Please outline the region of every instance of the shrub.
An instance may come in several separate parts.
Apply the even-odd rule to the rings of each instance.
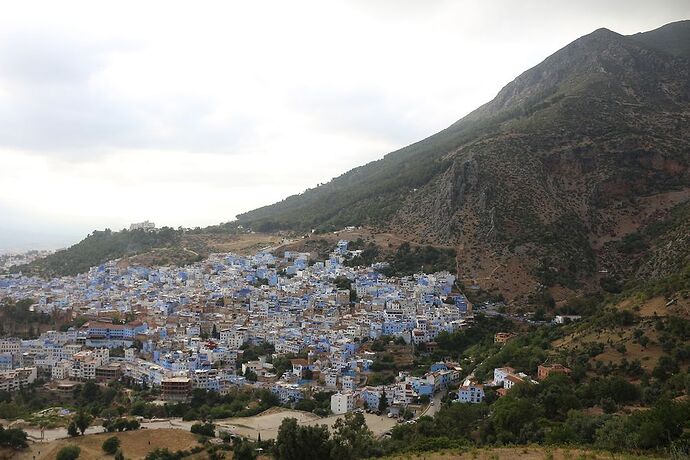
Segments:
[[[171,452],[168,448],[158,448],[146,454],[145,460],[176,460],[182,457],[177,452],[175,453]]]
[[[71,445],[62,448],[56,455],[56,460],[74,460],[78,458],[82,450],[77,446]]]
[[[71,437],[75,437],[79,435],[79,432],[76,423],[73,421],[69,423],[67,430],[68,435]]]
[[[6,429],[0,424],[0,446],[4,446],[9,447],[13,449],[20,449],[28,447],[27,440],[27,433],[20,429],[14,428]]]
[[[197,423],[192,425],[190,430],[192,433],[210,437],[215,437],[215,425],[211,423]]]
[[[136,430],[140,428],[140,423],[135,419],[119,418],[115,420],[108,420],[103,422],[103,427],[109,432],[113,432],[132,431]]]
[[[116,436],[112,436],[105,440],[102,445],[102,450],[108,454],[113,455],[117,452],[120,445],[120,440]]]

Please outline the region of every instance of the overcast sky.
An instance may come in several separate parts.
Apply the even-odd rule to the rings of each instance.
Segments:
[[[63,246],[77,241],[93,229],[125,227],[132,222],[148,219],[159,225],[205,226],[234,219],[234,215],[297,193],[444,128],[491,98],[513,78],[576,38],[602,26],[626,34],[652,29],[672,21],[690,18],[690,1],[463,1],[419,0],[187,2],[161,1],[50,1],[7,2],[0,16],[0,250]]]

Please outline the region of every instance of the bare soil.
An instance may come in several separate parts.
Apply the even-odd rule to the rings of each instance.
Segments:
[[[30,448],[18,454],[17,460],[51,460],[55,459],[58,451],[68,445],[76,445],[81,448],[79,460],[112,459],[112,456],[106,455],[102,449],[103,441],[112,436],[117,436],[121,442],[121,449],[126,458],[137,459],[144,458],[147,453],[157,448],[167,448],[172,451],[183,450],[188,450],[198,444],[196,436],[188,432],[175,429],[145,429],[136,431],[119,433],[107,433],[95,434],[66,439],[62,439],[46,443],[34,443]]]

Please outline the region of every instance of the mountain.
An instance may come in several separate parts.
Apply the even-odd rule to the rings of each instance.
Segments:
[[[572,42],[505,86],[494,99],[437,134],[346,173],[328,183],[282,201],[237,216],[239,223],[257,230],[332,230],[352,224],[400,234],[414,242],[456,246],[461,276],[517,297],[534,291],[540,284],[574,289],[597,286],[602,279],[630,277],[631,266],[621,251],[623,239],[665,220],[690,197],[690,21],[683,21],[627,37],[606,29],[597,30]],[[646,241],[647,251],[636,256],[638,263],[645,264],[644,257],[660,258],[652,253],[657,241]]]
[[[669,53],[675,56],[686,57],[690,57],[690,29],[689,20],[684,21],[680,21],[668,24],[659,28],[648,32],[635,34],[630,37],[633,39],[639,41],[650,47],[663,52]]]

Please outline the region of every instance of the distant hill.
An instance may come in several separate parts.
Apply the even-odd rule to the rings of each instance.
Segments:
[[[36,260],[29,264],[22,266],[13,267],[12,271],[16,272],[21,271],[28,273],[42,275],[73,275],[87,271],[91,267],[113,259],[149,251],[155,248],[169,248],[179,244],[180,240],[180,233],[172,228],[164,228],[159,231],[151,232],[140,230],[114,232],[108,229],[101,231],[94,231],[83,240],[70,248],[58,251],[42,259]]]
[[[77,244],[25,265],[12,267],[12,272],[48,277],[57,276],[69,276],[87,272],[90,268],[111,260],[120,259],[121,263],[127,264],[132,263],[150,266],[155,265],[185,265],[199,260],[214,252],[253,253],[264,247],[278,244],[283,241],[279,235],[252,234],[238,230],[236,226],[224,224],[200,229],[184,230],[165,227],[156,231],[130,230],[112,231],[108,229],[102,231],[94,231]]]
[[[572,42],[505,86],[494,99],[435,135],[348,172],[330,182],[280,202],[239,215],[238,222],[255,229],[333,230],[348,225],[363,225],[392,232],[416,242],[457,246],[461,277],[519,297],[538,289],[539,284],[570,289],[597,288],[605,269],[620,277],[631,269],[616,254],[614,242],[665,220],[690,197],[690,72],[689,53],[690,21],[681,21],[646,33],[624,36],[603,28]]]

